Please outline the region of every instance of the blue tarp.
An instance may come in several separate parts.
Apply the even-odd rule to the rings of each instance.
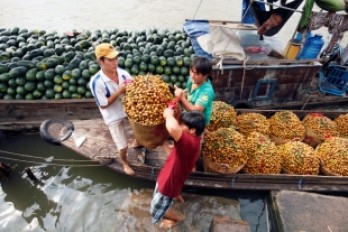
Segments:
[[[243,23],[250,24],[254,24],[255,22],[254,16],[251,9],[250,8],[250,0],[243,0],[242,6],[242,10],[241,21]]]
[[[194,51],[197,56],[202,56],[207,58],[211,60],[212,59],[212,55],[204,51],[199,44],[197,40],[198,37],[207,34],[209,34],[210,30],[209,21],[207,20],[186,20],[183,26],[183,28],[186,33],[189,37]]]

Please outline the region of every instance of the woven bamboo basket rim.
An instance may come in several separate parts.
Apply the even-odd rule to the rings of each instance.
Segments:
[[[333,172],[326,168],[324,164],[323,163],[322,159],[318,159],[320,160],[320,171],[323,175],[330,176],[341,176]]]
[[[203,155],[203,160],[205,169],[207,169],[206,171],[210,170],[209,169],[215,172],[222,174],[233,174],[237,173],[245,166],[246,162],[236,167],[231,167],[227,164],[221,163],[223,164],[219,164],[212,161],[207,157]]]

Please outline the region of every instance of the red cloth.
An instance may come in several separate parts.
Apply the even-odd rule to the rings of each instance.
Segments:
[[[159,174],[157,179],[158,187],[158,191],[162,194],[168,197],[174,198],[179,195],[186,180],[188,176],[192,171],[193,168],[200,155],[200,143],[201,137],[199,137],[192,135],[187,132],[183,131],[182,135],[178,141],[174,143],[174,147],[169,155],[166,160],[162,169]]]

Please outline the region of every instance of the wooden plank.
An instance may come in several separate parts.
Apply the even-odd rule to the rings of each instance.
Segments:
[[[40,124],[45,120],[51,118],[59,118],[69,120],[78,119],[82,119],[100,118],[101,115],[98,108],[95,103],[94,99],[71,99],[67,100],[0,100],[0,129],[9,130],[15,130],[39,128]]]

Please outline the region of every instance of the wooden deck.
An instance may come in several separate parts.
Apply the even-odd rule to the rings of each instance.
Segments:
[[[9,130],[38,129],[41,123],[48,118],[58,118],[68,120],[79,119],[83,120],[86,119],[99,118],[101,115],[94,99],[71,99],[67,100],[0,100],[0,130]]]
[[[319,175],[315,176],[305,175],[290,175],[286,174],[264,175],[255,175],[240,173],[229,175],[225,175],[199,171],[191,173],[185,184],[187,186],[207,188],[222,189],[257,190],[288,190],[324,192],[337,192],[348,191],[348,177]],[[117,150],[115,147],[110,134],[102,119],[96,119],[92,120],[77,120],[73,122],[75,128],[71,137],[60,143],[73,150],[88,159],[99,161],[103,158],[115,158],[116,161],[106,166],[119,173],[124,173],[121,163],[117,155]],[[166,156],[160,146],[154,149],[136,148],[130,148],[128,160],[135,171],[135,177],[148,180],[155,181]],[[333,112],[324,112],[324,114],[332,118],[338,116],[341,112]],[[276,112],[272,110],[262,112],[268,117]],[[299,117],[304,117],[307,111],[298,112]],[[131,130],[129,130],[129,139],[132,140]],[[242,110],[244,112],[249,112],[249,110]]]

